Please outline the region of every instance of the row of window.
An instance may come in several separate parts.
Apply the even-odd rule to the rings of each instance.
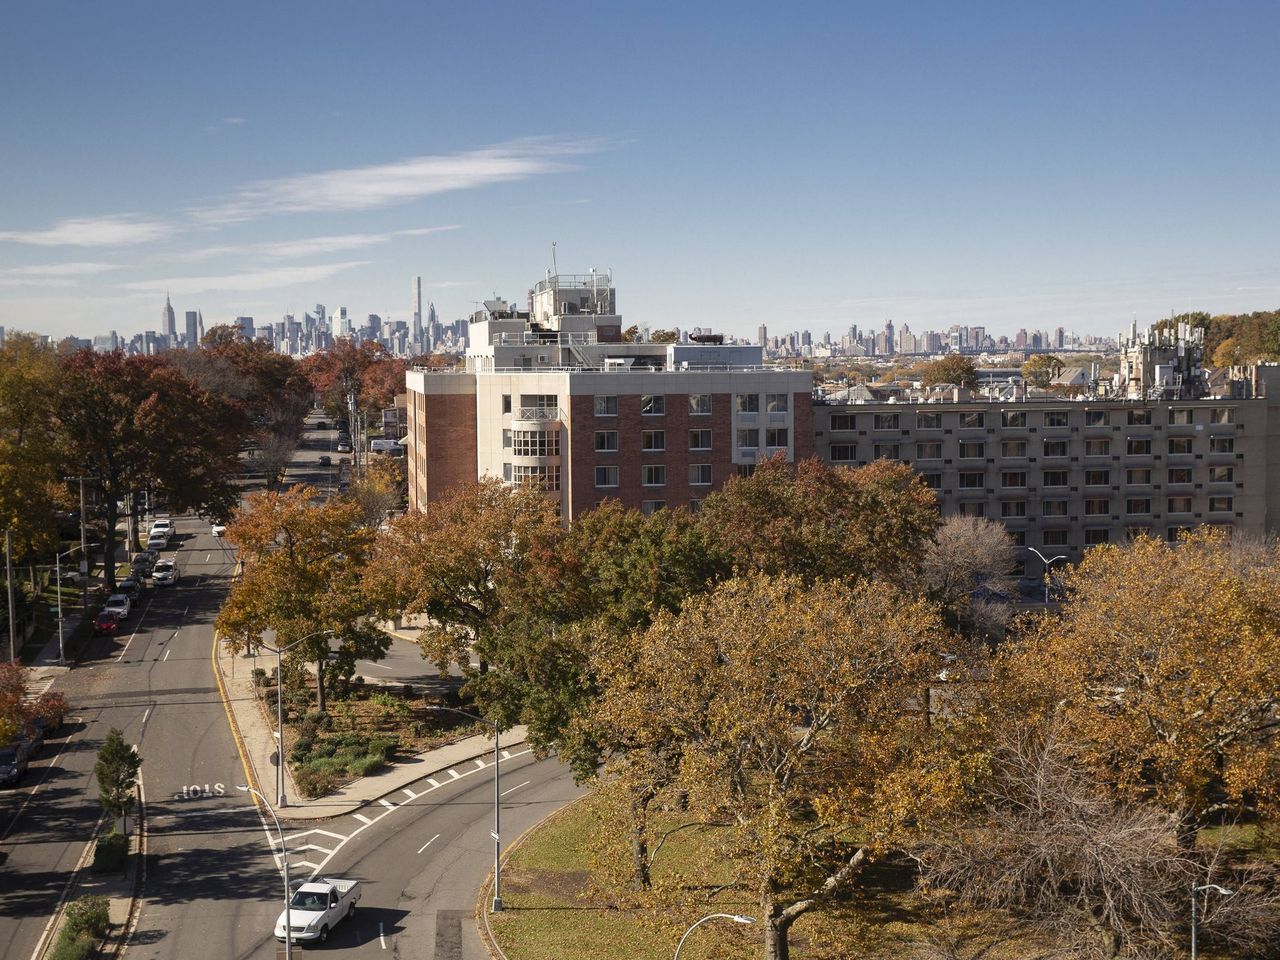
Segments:
[[[559,465],[523,465],[508,463],[503,463],[503,470],[504,480],[518,484],[527,484],[536,485],[547,491],[559,491],[561,487],[561,469]]]
[[[641,395],[641,414],[647,416],[665,415],[667,408],[665,395]],[[761,409],[761,394],[734,394],[734,409],[740,413],[758,413]],[[693,416],[710,415],[712,411],[712,395],[708,394],[688,395],[688,413]],[[614,395],[598,395],[594,397],[595,416],[618,416],[618,397]],[[789,411],[790,394],[764,394],[764,410],[769,413],[785,413]]]
[[[641,432],[641,451],[646,452],[664,452],[667,448],[666,430],[646,430]],[[619,451],[619,431],[595,431],[594,448],[597,453],[614,453]],[[693,451],[708,451],[712,449],[712,431],[708,429],[688,430],[688,450]],[[738,429],[736,437],[740,449],[758,449],[761,430],[755,428]],[[788,445],[789,433],[788,428],[771,428],[764,431],[766,446],[772,448],[784,448]],[[558,454],[558,441],[555,448]]]
[[[989,454],[986,441],[959,441],[958,448],[958,459],[983,459]],[[916,441],[914,460],[943,459],[943,445],[941,441]],[[1010,459],[1023,458],[1028,455],[1028,440],[1000,440],[1000,457]],[[1069,440],[1042,440],[1041,455],[1045,458],[1066,458],[1069,454]],[[1129,456],[1149,456],[1153,453],[1151,438],[1130,438],[1125,441],[1124,453]],[[1169,456],[1192,455],[1194,437],[1172,437],[1167,439],[1167,452]],[[1111,439],[1086,439],[1084,452],[1086,457],[1110,456],[1112,452]],[[857,444],[831,444],[830,459],[834,462],[849,462],[857,459]],[[1209,441],[1209,454],[1230,454],[1235,452],[1234,436],[1210,436]],[[875,443],[873,447],[873,459],[901,459],[902,443]]]
[[[958,486],[962,489],[978,489],[987,486],[986,471],[961,471],[958,476]],[[1000,484],[1002,488],[1023,488],[1027,486],[1028,475],[1026,471],[1000,471]],[[1106,486],[1111,484],[1112,474],[1110,469],[1089,469],[1084,471],[1084,486]],[[1046,488],[1069,486],[1069,471],[1047,470],[1042,473],[1040,485]],[[1125,471],[1125,484],[1130,485],[1145,485],[1152,483],[1153,471],[1149,468],[1130,468]],[[1210,467],[1209,474],[1209,483],[1234,483],[1234,467]],[[1192,482],[1191,468],[1171,468],[1167,475],[1169,484],[1188,484]],[[925,476],[941,478],[941,474],[933,473]]]
[[[1107,516],[1112,514],[1111,500],[1105,498],[1086,498],[1083,503],[1083,517]],[[1012,500],[1000,502],[1000,518],[1022,518],[1027,516],[1027,500]],[[1126,498],[1124,514],[1132,516],[1152,514],[1152,498]],[[1189,514],[1193,512],[1192,498],[1188,496],[1169,496],[1166,501],[1167,514]],[[1068,517],[1068,500],[1047,500],[1041,502],[1041,517]],[[1208,502],[1208,513],[1232,512],[1234,508],[1232,496],[1210,496]],[[974,504],[961,503],[961,513]]]
[[[641,466],[641,485],[647,487],[665,486],[667,481],[666,464],[647,464]],[[595,468],[595,487],[600,488],[610,488],[619,486],[620,478],[620,467],[616,465],[600,465]],[[688,482],[690,486],[710,486],[712,482],[712,464],[689,464],[688,469]]]
[[[904,414],[896,413],[872,413],[872,430],[901,430]],[[1069,426],[1071,410],[1048,410],[1040,413],[1042,426],[1049,428],[1063,428]],[[1028,427],[1029,412],[1025,410],[1000,410],[1000,426],[1010,428]],[[987,413],[982,410],[958,413],[958,426],[963,429],[984,428],[987,424]],[[939,429],[943,427],[942,412],[916,412],[915,417],[915,429]],[[1236,422],[1236,408],[1232,407],[1208,408],[1208,424],[1231,424]],[[829,428],[834,431],[856,430],[857,414],[841,413],[830,415]],[[1148,408],[1134,408],[1124,411],[1127,424],[1131,426],[1152,425],[1152,410]],[[1170,408],[1168,422],[1172,425],[1190,425],[1196,421],[1194,408]],[[1105,426],[1110,424],[1110,414],[1122,411],[1087,410],[1083,413],[1085,426]]]

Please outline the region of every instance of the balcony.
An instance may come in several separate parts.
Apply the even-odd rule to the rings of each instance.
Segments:
[[[561,422],[564,418],[559,407],[521,406],[513,409],[513,422],[537,423]]]

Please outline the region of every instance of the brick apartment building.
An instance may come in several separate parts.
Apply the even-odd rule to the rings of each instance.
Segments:
[[[685,343],[624,342],[611,277],[594,275],[549,275],[531,291],[529,311],[521,311],[500,300],[488,301],[472,318],[465,370],[444,372],[413,370],[407,373],[410,507],[420,509],[458,482],[489,476],[517,482],[535,479],[560,496],[562,514],[569,520],[609,497],[646,512],[666,507],[696,507],[707,494],[764,457],[784,452],[789,460],[812,456],[812,374],[764,367],[760,346],[725,345],[711,338]]]

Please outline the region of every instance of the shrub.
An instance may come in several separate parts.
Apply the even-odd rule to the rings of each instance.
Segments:
[[[290,753],[290,759],[296,764],[301,764],[307,762],[311,755],[315,742],[313,737],[299,736],[292,746]]]
[[[379,770],[385,765],[384,757],[377,754],[371,753],[366,756],[354,759],[348,764],[348,768],[352,774],[358,777],[366,776]]]
[[[252,671],[253,686],[258,687],[263,687],[267,685],[267,674],[265,669],[261,668],[254,668]]]
[[[295,772],[294,777],[295,784],[302,793],[309,798],[313,798],[321,796],[333,789],[339,783],[339,777],[330,771],[320,770],[308,766],[302,768]]]
[[[99,837],[95,845],[93,861],[91,868],[93,872],[121,872],[124,868],[128,845],[127,837],[117,831],[113,830],[109,834]]]
[[[109,904],[107,898],[102,896],[83,896],[70,903],[65,910],[65,927],[75,935],[86,933],[96,937],[104,936],[109,925]]]
[[[48,960],[91,960],[97,953],[97,939],[88,934],[81,934],[77,936],[71,936],[65,931],[59,935],[52,952],[48,956]]]

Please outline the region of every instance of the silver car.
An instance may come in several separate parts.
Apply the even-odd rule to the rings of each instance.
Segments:
[[[127,619],[131,610],[131,601],[128,595],[121,593],[110,595],[103,608],[107,612],[115,613],[121,621]]]
[[[152,578],[155,584],[159,585],[168,584],[176,584],[179,576],[179,572],[175,562],[172,560],[167,559],[158,561],[152,570]]]

